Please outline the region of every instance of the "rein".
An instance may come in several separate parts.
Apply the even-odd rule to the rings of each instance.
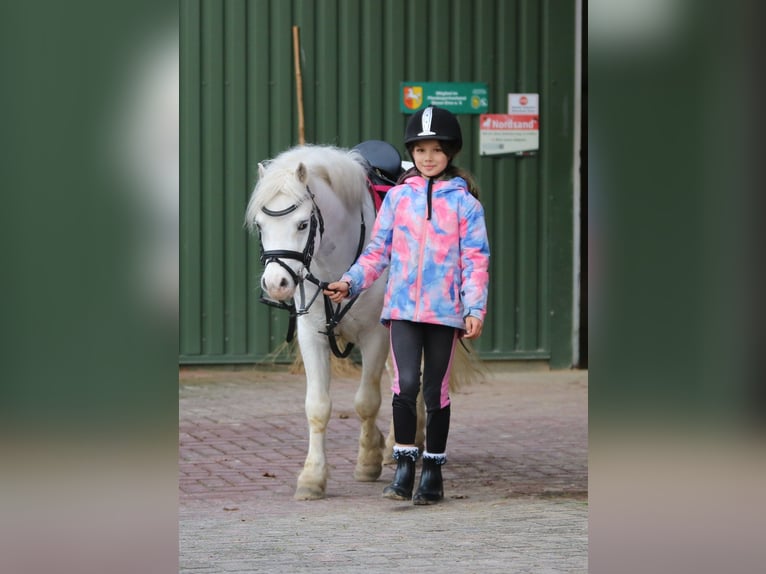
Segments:
[[[262,243],[260,260],[264,267],[270,263],[276,263],[286,270],[300,291],[300,307],[296,306],[294,297],[292,303],[271,300],[262,295],[260,301],[268,305],[289,311],[289,320],[286,341],[291,342],[294,337],[297,317],[307,313],[318,296],[330,283],[317,279],[309,269],[313,258],[317,228],[321,239],[324,233],[324,222],[321,211],[310,188],[305,186],[313,205],[307,242],[302,252],[289,250],[263,250]],[[356,300],[358,295],[344,303],[338,303],[335,309],[328,295],[323,295],[325,305],[326,331],[319,332],[328,336],[330,347],[334,355],[339,358],[347,358],[354,347],[353,343],[349,343],[341,350],[337,342],[337,335],[333,332]],[[279,217],[290,214],[297,209],[301,202],[280,210],[270,210],[264,206],[260,209],[266,214],[273,217]],[[363,211],[360,210],[361,221],[360,235],[354,260],[359,256],[364,246],[366,227]],[[294,272],[283,260],[290,259],[301,262],[306,273],[303,277]],[[307,303],[304,281],[308,281],[316,286],[317,290]]]

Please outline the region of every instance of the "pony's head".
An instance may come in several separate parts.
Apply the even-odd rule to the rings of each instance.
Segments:
[[[262,251],[261,259],[264,267],[260,285],[272,300],[284,301],[292,297],[310,262],[320,233],[318,215],[308,183],[308,170],[304,163],[300,163],[293,169],[282,168],[264,163],[259,163],[259,180],[247,210],[247,223],[250,228],[258,230]]]
[[[318,258],[335,250],[332,240],[322,249],[325,219],[335,235],[342,230],[346,234],[349,213],[357,212],[364,201],[371,203],[367,189],[367,177],[364,161],[359,153],[330,146],[304,145],[285,151],[275,158],[258,164],[259,177],[246,211],[246,223],[250,230],[257,230],[260,237],[264,269],[261,279],[261,287],[271,300],[284,301],[293,297],[297,288],[305,278],[313,281],[309,267],[315,254]]]

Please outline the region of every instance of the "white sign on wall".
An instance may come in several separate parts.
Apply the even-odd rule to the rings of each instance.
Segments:
[[[508,114],[481,114],[480,119],[480,135],[479,139],[480,155],[497,155],[535,151],[539,149],[539,94],[508,94]]]
[[[539,94],[508,94],[508,113],[513,114],[532,115],[539,116]]]

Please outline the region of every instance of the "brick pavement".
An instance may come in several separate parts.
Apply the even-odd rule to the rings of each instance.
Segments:
[[[460,572],[579,573],[587,570],[587,371],[520,370],[507,364],[493,370],[486,381],[453,393],[453,411],[445,478],[445,502],[428,508],[381,498],[381,492],[393,475],[393,466],[385,466],[378,482],[364,483],[353,481],[359,425],[352,404],[357,381],[347,376],[332,381],[333,414],[328,427],[327,450],[331,471],[325,500],[294,502],[292,496],[307,447],[307,425],[303,409],[305,383],[303,375],[293,375],[282,369],[195,369],[182,371],[180,380],[179,513],[181,571],[190,573],[321,572],[376,573],[412,571],[426,566]],[[386,434],[391,413],[387,378],[383,383],[383,403],[377,425]]]

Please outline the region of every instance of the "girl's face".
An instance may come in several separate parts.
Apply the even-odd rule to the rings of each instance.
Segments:
[[[412,155],[414,163],[421,175],[428,177],[433,177],[439,175],[445,170],[449,162],[449,158],[442,148],[440,140],[422,140],[416,142],[412,148]]]

